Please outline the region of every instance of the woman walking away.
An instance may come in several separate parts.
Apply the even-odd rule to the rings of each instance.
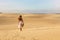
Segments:
[[[20,15],[18,19],[18,27],[21,32],[23,27],[24,26],[24,22],[23,21],[22,15]]]

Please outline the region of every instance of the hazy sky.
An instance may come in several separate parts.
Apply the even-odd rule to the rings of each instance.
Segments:
[[[16,12],[16,11],[29,10],[33,12],[35,10],[36,11],[36,10],[50,10],[50,11],[53,10],[53,11],[56,11],[56,12],[60,10],[60,0],[0,0],[0,11],[2,11],[2,12]],[[33,11],[32,10],[33,10]]]

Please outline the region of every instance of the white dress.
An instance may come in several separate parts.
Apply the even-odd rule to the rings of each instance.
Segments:
[[[18,24],[18,28],[22,28],[22,26],[23,22],[21,20]]]

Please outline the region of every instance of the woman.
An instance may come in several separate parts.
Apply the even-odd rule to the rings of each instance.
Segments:
[[[21,14],[18,19],[18,27],[21,32],[22,30],[22,28],[24,25],[23,19]]]

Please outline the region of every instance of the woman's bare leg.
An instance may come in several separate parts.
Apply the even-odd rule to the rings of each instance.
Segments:
[[[22,31],[22,28],[20,28],[20,31]]]

